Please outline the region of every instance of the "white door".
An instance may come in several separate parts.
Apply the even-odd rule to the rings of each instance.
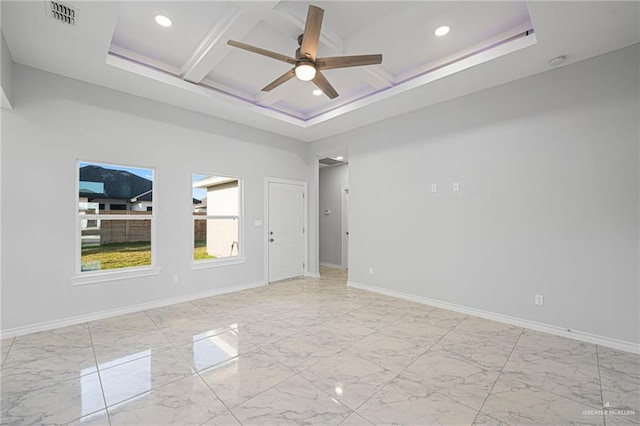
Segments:
[[[348,268],[348,260],[349,238],[349,190],[348,186],[343,186],[342,189],[342,268]]]
[[[296,184],[269,182],[268,187],[268,232],[269,282],[272,282],[303,275],[304,271],[304,185]]]

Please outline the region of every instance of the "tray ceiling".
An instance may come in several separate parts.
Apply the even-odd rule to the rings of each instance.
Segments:
[[[448,65],[450,72],[458,72],[466,67],[451,65],[480,53],[485,53],[484,61],[514,50],[508,46],[518,39],[530,37],[530,43],[518,43],[517,49],[535,43],[531,21],[525,1],[497,2],[313,2],[325,10],[318,57],[383,53],[383,64],[364,67],[328,70],[323,73],[341,95],[335,99],[313,95],[314,84],[294,79],[268,93],[260,89],[292,67],[288,64],[228,46],[226,42],[229,38],[294,57],[298,36],[303,32],[308,2],[125,2],[120,6],[109,53],[233,97],[274,113],[273,117],[301,123],[321,119],[329,112],[343,113],[368,103],[362,101],[370,97],[384,98],[383,93],[392,88],[398,89],[415,87],[415,79]],[[152,18],[158,14],[169,17],[174,23],[170,28],[160,27]],[[433,30],[443,25],[451,25],[452,31],[444,37],[436,37]],[[469,61],[465,66],[476,65],[476,61]],[[486,51],[495,51],[495,55],[486,55]]]

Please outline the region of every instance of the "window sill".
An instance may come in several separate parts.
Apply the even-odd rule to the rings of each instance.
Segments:
[[[143,268],[139,268],[117,271],[101,272],[89,273],[89,272],[71,277],[70,280],[73,285],[85,285],[113,281],[118,281],[128,279],[143,277],[154,276],[159,275],[161,268],[159,267],[147,267]]]
[[[205,260],[191,263],[189,267],[193,270],[196,270],[213,268],[231,265],[240,264],[246,263],[246,257],[234,257],[232,258],[228,258],[209,260]]]

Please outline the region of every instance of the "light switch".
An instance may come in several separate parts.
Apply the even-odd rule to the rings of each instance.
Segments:
[[[459,184],[458,182],[454,182],[452,185],[452,188],[453,192],[458,192],[459,190]]]

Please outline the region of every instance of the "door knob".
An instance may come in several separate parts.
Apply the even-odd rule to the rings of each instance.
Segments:
[[[274,242],[275,240],[272,238],[269,239],[270,242]]]

